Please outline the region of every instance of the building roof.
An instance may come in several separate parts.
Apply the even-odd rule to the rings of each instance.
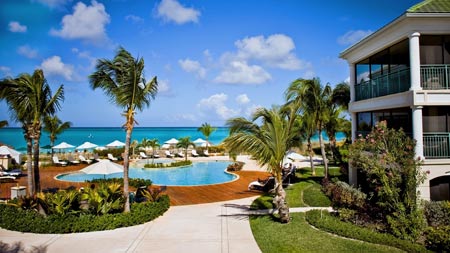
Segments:
[[[450,1],[448,0],[426,0],[424,1],[419,3],[413,6],[406,11],[408,13],[449,13],[450,11]]]

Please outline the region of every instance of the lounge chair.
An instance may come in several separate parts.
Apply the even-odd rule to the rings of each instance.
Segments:
[[[93,159],[95,162],[99,162],[100,160],[98,153],[94,153],[94,158]]]
[[[259,179],[250,183],[248,186],[248,189],[251,190],[257,190],[265,192],[268,192],[274,188],[275,184],[275,178],[273,177],[269,177],[268,179],[262,180]]]
[[[208,150],[206,150],[203,152],[203,156],[209,157],[209,153]]]
[[[198,157],[199,155],[195,149],[194,149],[190,151],[192,152],[191,153],[192,157]]]
[[[160,155],[157,153],[153,153],[155,154],[151,155],[151,157],[156,158],[160,158]]]
[[[282,179],[282,183],[283,187],[285,187],[291,184],[291,180],[292,182],[295,178],[296,166],[292,165],[291,164],[290,170],[283,173]]]
[[[145,159],[149,158],[144,152],[140,152],[139,154],[141,158],[141,159]]]
[[[108,153],[107,156],[109,160],[113,161],[117,161],[119,159],[115,157],[110,153]]]
[[[184,158],[184,156],[183,152],[179,152],[174,155],[177,157]]]
[[[84,163],[88,164],[92,163],[92,160],[90,159],[86,159],[83,155],[79,155],[79,158],[82,163]]]
[[[169,158],[173,158],[174,156],[170,151],[166,150],[165,153],[166,157]]]
[[[73,155],[68,155],[68,162],[71,164],[76,165],[80,164],[80,161],[79,160],[75,160],[72,156]]]
[[[67,164],[67,162],[63,161],[59,161],[58,157],[57,156],[53,156],[52,158],[53,162],[55,165],[66,166]]]

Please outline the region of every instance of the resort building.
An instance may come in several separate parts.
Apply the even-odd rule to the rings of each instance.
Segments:
[[[359,134],[363,135],[372,129],[379,121],[387,121],[388,127],[397,129],[401,128],[408,134],[416,140],[417,144],[415,149],[416,157],[423,160],[422,170],[427,174],[425,182],[419,187],[421,198],[431,200],[450,200],[450,0],[427,0],[412,7],[393,21],[344,51],[339,55],[349,63],[351,99],[349,106],[352,122],[352,139],[355,140]],[[354,169],[349,170],[349,182],[358,186],[358,172]]]

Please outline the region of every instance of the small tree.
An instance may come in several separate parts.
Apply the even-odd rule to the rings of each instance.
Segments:
[[[50,145],[52,148],[54,145],[54,143],[57,138],[57,136],[72,126],[72,123],[69,121],[63,123],[56,115],[52,116],[48,115],[48,116],[44,117],[44,125],[43,130],[49,133]],[[52,150],[51,148],[51,155],[53,156],[54,152],[53,148]]]
[[[387,225],[391,233],[404,239],[414,240],[418,238],[422,230],[424,221],[422,211],[418,208],[417,198],[418,194],[417,189],[418,185],[424,180],[424,175],[420,171],[420,160],[415,160],[414,155],[415,141],[407,136],[402,130],[387,129],[386,122],[380,122],[371,133],[364,137],[360,136],[350,147],[351,161],[351,165],[361,171],[367,179],[367,186],[363,188],[370,197],[369,204],[376,210],[375,212],[383,218]]]
[[[191,145],[195,147],[195,145],[190,139],[190,137],[183,137],[179,139],[179,141],[176,145],[177,148],[183,148],[184,152],[185,161],[187,161],[187,151],[189,147]]]

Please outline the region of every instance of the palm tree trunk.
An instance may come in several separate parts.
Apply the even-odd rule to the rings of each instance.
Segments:
[[[283,223],[288,223],[290,220],[290,215],[289,208],[286,202],[286,193],[283,188],[282,183],[282,178],[280,172],[276,177],[276,185],[275,190],[276,194],[273,200],[273,201],[280,216],[280,221]]]
[[[24,136],[26,140],[27,146],[27,160],[26,164],[27,170],[27,176],[28,192],[29,196],[33,196],[35,192],[34,183],[34,176],[32,164],[32,140],[27,130],[24,130]]]
[[[312,147],[311,138],[312,137],[308,137],[308,142],[307,147],[309,154],[310,160],[310,164],[312,172],[312,176],[315,176],[316,174],[315,168],[313,160],[313,155],[314,155]]]
[[[325,151],[324,143],[322,133],[322,131],[319,127],[318,135],[319,133],[319,142],[322,156],[324,165],[324,177],[327,178],[328,178],[328,163]]]
[[[129,153],[131,138],[132,131],[133,129],[134,119],[132,115],[132,113],[128,113],[126,128],[126,137],[124,155],[124,166],[123,164],[124,172],[124,178],[123,176],[124,184],[124,192],[123,192],[125,199],[124,213],[130,212],[130,208],[129,189]]]
[[[39,162],[39,153],[40,137],[41,131],[39,123],[38,125],[34,127],[34,141],[33,145],[34,161],[34,167],[33,165],[34,175],[35,191],[36,193],[41,191],[40,182]]]

